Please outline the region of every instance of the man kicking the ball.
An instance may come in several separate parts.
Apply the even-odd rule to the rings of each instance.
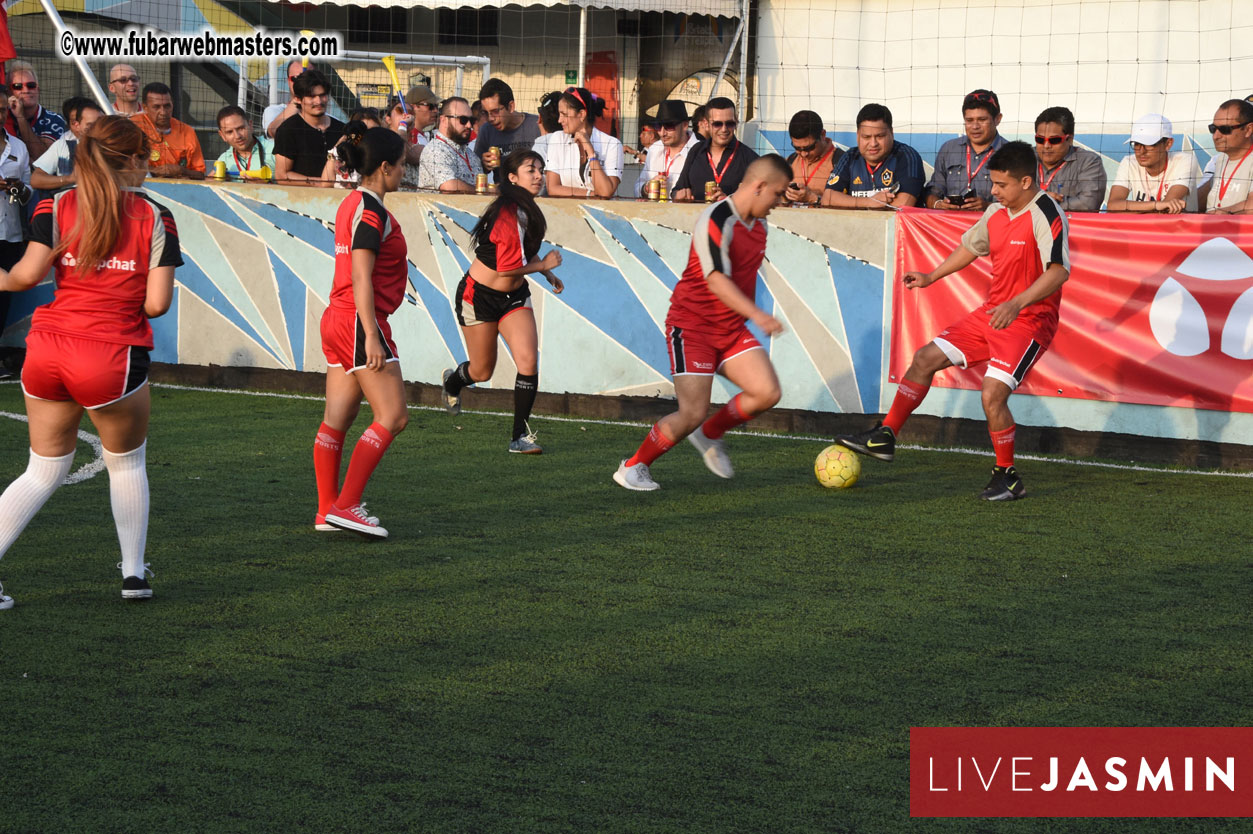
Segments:
[[[649,473],[649,465],[686,436],[701,454],[707,467],[721,478],[732,478],[734,471],[721,439],[724,433],[773,407],[781,399],[780,385],[767,353],[745,325],[749,319],[769,335],[781,334],[783,325],[755,305],[756,275],[765,255],[767,230],[764,219],[779,201],[791,178],[791,168],[781,156],[770,154],[751,162],[736,193],[710,206],[700,215],[693,233],[688,265],[674,290],[665,324],[678,410],[657,421],[634,455],[621,463],[612,478],[629,490],[646,491],[660,489]],[[707,420],[714,373],[721,373],[742,391]]]
[[[1068,223],[1059,206],[1035,181],[1036,161],[1032,147],[1022,142],[1010,142],[997,151],[988,162],[995,200],[947,259],[929,274],[908,272],[902,280],[908,289],[923,288],[973,263],[979,256],[992,255],[992,283],[987,301],[916,352],[883,423],[861,434],[836,437],[836,442],[865,455],[892,462],[897,432],[926,396],[935,373],[953,365],[963,367],[988,362],[982,386],[982,402],[996,458],[992,479],[980,496],[989,501],[1015,500],[1025,495],[1024,483],[1013,466],[1015,426],[1008,404],[1009,396],[1048,347],[1057,329],[1062,285],[1069,275]]]

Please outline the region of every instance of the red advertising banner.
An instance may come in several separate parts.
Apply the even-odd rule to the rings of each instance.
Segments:
[[[1253,817],[1253,727],[1038,727],[1016,728],[974,727],[915,727],[910,729],[910,814],[915,817]]]
[[[1072,273],[1062,290],[1059,330],[1050,348],[1018,389],[1029,394],[1247,412],[1253,410],[1253,217],[1161,216],[1082,214],[1069,214]],[[983,257],[966,269],[922,290],[906,290],[899,281],[906,271],[929,272],[960,244],[960,237],[978,218],[974,214],[912,209],[897,214],[890,381],[899,381],[916,350],[985,300],[990,280],[990,260]],[[936,386],[980,389],[984,367],[969,370],[949,369],[935,376]]]

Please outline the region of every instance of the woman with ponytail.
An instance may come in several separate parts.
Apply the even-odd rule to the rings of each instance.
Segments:
[[[542,272],[556,293],[563,291],[563,282],[551,272],[563,263],[560,253],[552,249],[542,258],[536,258],[546,231],[546,220],[535,200],[543,185],[544,165],[540,155],[530,150],[512,152],[500,164],[499,196],[489,204],[471,233],[476,258],[456,289],[455,299],[456,313],[465,339],[469,360],[443,372],[443,394],[448,413],[459,414],[461,390],[466,386],[492,378],[497,358],[497,334],[504,338],[517,369],[514,394],[514,419],[509,453],[539,454],[543,451],[527,424],[538,387],[538,336],[526,274]]]
[[[386,538],[389,532],[363,510],[362,497],[365,486],[395,436],[405,429],[408,419],[404,386],[388,319],[403,301],[408,272],[407,246],[399,224],[384,206],[384,194],[397,191],[404,173],[405,140],[395,132],[383,127],[367,128],[362,122],[350,122],[336,150],[345,169],[360,174],[359,187],[345,198],[337,212],[335,224],[335,269],[329,304],[321,320],[321,335],[327,368],[325,416],[316,436],[313,456],[318,495],[315,529],[321,531],[349,530],[367,537]],[[363,395],[372,409],[373,421],[355,445],[341,488],[339,477],[345,434],[356,418]]]
[[[616,193],[623,171],[623,147],[621,141],[594,128],[594,123],[604,112],[605,102],[584,88],[570,87],[558,101],[558,117],[562,132],[549,139],[546,157],[548,166],[547,187],[549,196],[593,196],[610,199]]]
[[[145,458],[150,402],[147,375],[153,339],[149,320],[165,313],[172,302],[174,269],[182,263],[175,223],[171,213],[142,190],[151,148],[139,126],[122,116],[99,118],[82,139],[74,161],[77,186],[40,202],[33,213],[31,239],[23,259],[9,272],[0,271],[0,291],[22,291],[40,283],[54,264],[56,289],[53,301],[34,310],[21,380],[29,423],[30,455],[27,470],[0,495],[0,555],[4,554],[70,471],[82,412],[86,410],[100,437],[109,478],[112,509],[121,551],[122,598],[143,600],[153,596],[144,559],[149,508]],[[0,592],[0,610],[13,606],[13,600]]]

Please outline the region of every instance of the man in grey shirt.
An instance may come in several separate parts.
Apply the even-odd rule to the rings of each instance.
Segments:
[[[1065,211],[1098,211],[1105,197],[1107,178],[1102,160],[1098,154],[1074,146],[1074,116],[1066,107],[1050,107],[1040,113],[1035,122],[1035,138],[1037,161],[1037,184],[1058,202]]]
[[[925,199],[928,208],[952,210],[984,211],[993,200],[991,190],[992,186],[987,161],[1007,141],[997,132],[1002,116],[996,94],[990,90],[978,89],[968,94],[963,101],[962,108],[965,135],[945,142],[937,154],[933,175],[928,184]]]
[[[537,115],[517,111],[513,91],[508,84],[498,78],[490,78],[482,87],[479,93],[479,101],[487,120],[479,131],[474,148],[475,152],[482,161],[485,170],[492,171],[499,165],[499,160],[488,154],[489,148],[498,147],[502,157],[516,150],[530,150],[541,133]]]

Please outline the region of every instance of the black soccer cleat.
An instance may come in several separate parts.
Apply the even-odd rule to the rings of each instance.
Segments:
[[[1025,497],[1025,485],[1013,466],[1008,467],[994,466],[992,478],[981,494],[982,499],[990,501],[1010,501]]]
[[[835,442],[860,454],[888,462],[893,461],[896,438],[894,431],[878,422],[875,427],[867,431],[854,435],[840,435],[835,437]]]
[[[124,578],[122,588],[122,597],[125,599],[136,599],[138,600],[149,599],[153,596],[153,592],[149,583],[145,577],[138,577],[133,576]]]

